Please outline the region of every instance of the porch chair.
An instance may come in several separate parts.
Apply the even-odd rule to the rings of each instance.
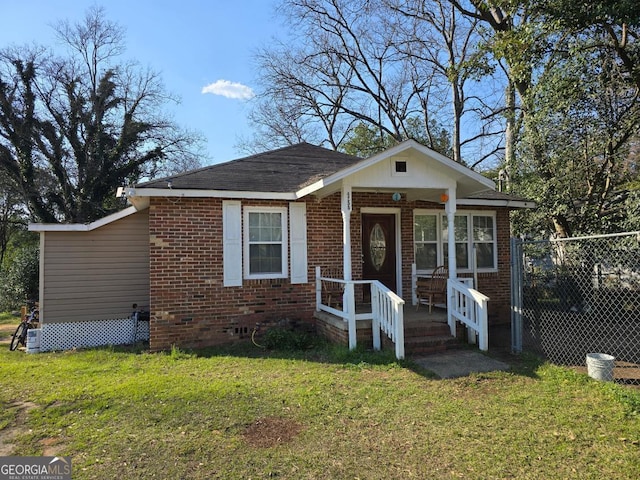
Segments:
[[[336,306],[342,302],[344,290],[344,284],[325,280],[321,280],[322,292],[322,302],[331,308],[332,298],[335,299]],[[326,267],[321,269],[321,277],[337,279],[343,279],[342,267]]]
[[[421,303],[429,304],[429,313],[432,313],[432,308],[436,301],[441,300],[446,304],[447,298],[447,287],[448,269],[444,266],[437,266],[430,277],[418,277],[416,281],[416,291],[417,301],[416,310],[418,310]]]

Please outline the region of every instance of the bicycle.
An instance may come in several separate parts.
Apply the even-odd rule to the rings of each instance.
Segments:
[[[19,346],[26,347],[27,337],[27,333],[29,329],[35,326],[32,324],[39,322],[39,310],[34,307],[29,314],[24,316],[21,321],[12,337],[9,347],[10,351],[16,350]]]

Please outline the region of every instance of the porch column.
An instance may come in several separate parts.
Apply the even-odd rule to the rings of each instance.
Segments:
[[[456,202],[456,187],[447,188],[447,196],[448,198],[445,204],[445,211],[447,216],[448,230],[448,262],[449,278],[453,279],[457,279],[456,249],[455,246],[455,224]]]
[[[455,223],[456,201],[456,190],[455,186],[447,189],[446,194],[448,198],[445,203],[445,211],[447,216],[448,230],[448,259],[449,279],[457,279],[457,268],[455,242]],[[456,337],[456,321],[452,314],[454,306],[453,289],[447,286],[447,309],[448,323],[450,330],[452,336]]]
[[[350,217],[352,210],[352,196],[351,185],[347,184],[343,184],[341,195],[341,211],[343,222],[343,265],[344,279],[348,281],[352,280],[351,244],[350,225]]]
[[[350,217],[352,210],[352,195],[351,184],[343,183],[341,194],[341,210],[343,222],[343,269],[344,279],[346,282],[343,297],[343,308],[347,316],[348,326],[349,347],[352,351],[357,346],[355,308],[355,299],[354,286],[351,282],[352,276],[351,242],[350,227]]]

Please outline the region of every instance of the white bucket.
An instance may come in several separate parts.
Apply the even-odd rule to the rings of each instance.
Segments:
[[[26,353],[40,353],[41,337],[41,329],[29,329],[27,332]]]
[[[602,381],[613,381],[613,370],[615,363],[615,357],[611,355],[600,353],[588,353],[586,356],[586,360],[588,375],[592,378]]]

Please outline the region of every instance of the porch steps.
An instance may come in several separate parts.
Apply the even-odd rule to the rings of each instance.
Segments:
[[[447,320],[446,313],[435,309],[433,313],[428,313],[425,308],[418,312],[413,308],[405,310],[404,336],[405,342],[405,355],[413,356],[439,352],[450,349],[456,348],[463,345],[462,335],[458,334],[458,338],[451,336]],[[348,326],[346,322],[336,316],[323,311],[316,311],[314,315],[317,321],[316,326],[321,335],[343,345],[348,345]],[[357,333],[358,342],[367,345],[371,345],[371,320],[358,321]],[[386,335],[382,335],[383,348],[393,348],[393,343]]]
[[[462,344],[461,339],[451,336],[449,327],[446,323],[434,322],[428,322],[421,325],[413,323],[405,326],[405,351],[406,355],[417,355],[441,352],[446,350],[460,347]]]

